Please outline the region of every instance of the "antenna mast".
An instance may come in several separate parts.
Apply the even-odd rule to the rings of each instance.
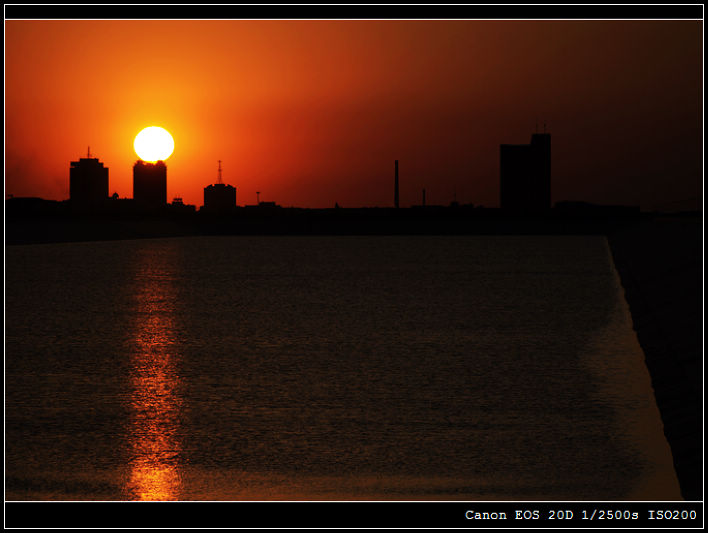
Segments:
[[[221,184],[222,184],[222,175],[221,160],[218,160],[218,183]]]

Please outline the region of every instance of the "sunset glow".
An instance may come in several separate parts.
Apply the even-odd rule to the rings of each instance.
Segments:
[[[132,197],[134,154],[130,144],[140,127],[160,124],[177,139],[178,149],[171,157],[166,196],[183,196],[185,203],[202,205],[204,187],[216,181],[216,161],[223,160],[225,182],[237,187],[239,203],[256,203],[257,195],[289,207],[390,206],[393,160],[401,164],[401,207],[419,203],[423,187],[429,204],[466,203],[495,207],[499,201],[499,144],[527,143],[531,133],[546,124],[553,137],[553,201],[580,199],[600,203],[655,205],[701,198],[701,130],[702,26],[700,21],[238,21],[17,21],[6,21],[6,193],[60,200],[69,198],[69,163],[90,148],[109,169],[109,194]]]

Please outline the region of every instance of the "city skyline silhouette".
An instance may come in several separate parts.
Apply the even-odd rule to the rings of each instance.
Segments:
[[[97,157],[93,157],[88,147],[87,157],[71,162],[69,176],[70,197],[62,200],[65,212],[130,212],[137,206],[143,212],[165,212],[167,206],[181,213],[201,211],[213,214],[234,214],[239,207],[281,207],[276,201],[260,201],[261,191],[256,191],[256,204],[237,204],[237,187],[222,181],[222,160],[218,160],[218,179],[204,188],[203,203],[196,205],[185,204],[181,196],[174,197],[170,203],[167,197],[167,166],[163,160],[151,162],[138,159],[133,165],[133,196],[121,198],[116,191],[110,195],[106,194],[109,188],[109,168]],[[552,188],[551,133],[532,133],[530,145],[500,145],[499,186],[500,209],[492,208],[491,212],[498,211],[503,215],[544,214],[553,207],[561,213],[604,214],[639,213],[639,206],[604,205],[594,204],[581,199],[551,202]],[[13,200],[13,214],[22,214],[21,204],[32,205],[47,213],[55,211],[51,206],[57,202],[35,197],[15,197],[10,193],[7,199]],[[349,209],[400,207],[399,160],[394,160],[394,168],[392,204],[377,206],[350,206]],[[426,204],[426,189],[422,188],[422,202],[410,204],[412,208],[472,207],[487,208],[473,203],[459,204],[455,191],[449,203]],[[302,206],[289,206],[290,208],[312,210]],[[334,201],[334,208],[340,209],[339,201]]]
[[[510,213],[541,212],[551,209],[551,133],[532,134],[531,145],[500,145],[501,158],[499,179],[500,203],[503,210]],[[101,206],[121,198],[116,192],[109,195],[109,168],[97,157],[92,157],[89,146],[87,156],[71,163],[69,177],[70,196],[68,200],[72,210],[90,208],[100,212]],[[167,192],[167,164],[162,160],[152,162],[139,159],[133,164],[133,196],[123,200],[132,200],[139,206],[160,209],[168,203]],[[200,205],[190,206],[196,209],[200,207],[208,211],[225,213],[238,206],[236,199],[237,188],[222,181],[222,160],[218,160],[218,179],[204,188],[204,200]],[[400,208],[399,160],[394,160],[393,208]],[[260,191],[256,191],[256,204],[245,203],[247,207],[265,207],[278,205],[272,201],[260,202]],[[422,202],[411,207],[433,207],[425,201],[426,192],[423,188]],[[454,192],[448,205],[452,207],[460,205]],[[175,197],[171,203],[184,205],[182,197]],[[335,201],[335,206],[339,209],[339,202]],[[372,207],[390,207],[390,205]],[[366,206],[350,206],[357,208]]]
[[[522,144],[545,122],[555,136],[552,202],[581,200],[599,204],[639,205],[643,210],[696,209],[701,198],[700,23],[696,21],[356,21],[7,21],[6,26],[6,194],[60,200],[69,196],[64,163],[75,158],[77,148],[90,144],[111,169],[111,194],[132,197],[132,138],[145,126],[159,123],[174,134],[176,149],[169,162],[168,200],[180,196],[186,204],[201,205],[204,185],[212,181],[214,161],[228,161],[229,177],[244,203],[253,204],[259,190],[281,205],[311,208],[389,206],[391,189],[378,186],[390,176],[390,159],[405,161],[405,185],[400,192],[400,206],[418,205],[424,188],[430,204],[462,203],[498,207],[499,144]],[[53,86],[52,98],[46,98],[40,87]],[[25,57],[38,58],[29,70]]]

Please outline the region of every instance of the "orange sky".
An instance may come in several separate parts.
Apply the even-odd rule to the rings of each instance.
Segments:
[[[69,162],[85,156],[87,146],[109,169],[109,191],[132,198],[133,137],[144,127],[157,124],[171,131],[176,151],[168,160],[168,201],[178,195],[197,207],[203,204],[203,188],[217,179],[217,160],[222,159],[224,181],[237,187],[237,204],[255,204],[257,190],[262,200],[303,207],[391,206],[394,160],[400,160],[401,206],[419,203],[424,186],[429,204],[449,203],[456,192],[458,201],[498,207],[499,143],[528,143],[536,121],[546,120],[553,137],[552,199],[643,205],[643,209],[698,203],[702,194],[702,21],[9,21],[5,21],[5,193],[62,200],[69,197]]]

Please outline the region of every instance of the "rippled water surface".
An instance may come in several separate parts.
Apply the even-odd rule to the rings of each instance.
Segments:
[[[15,246],[6,248],[6,499],[168,500],[309,499],[427,500],[432,499],[550,500],[681,499],[643,357],[604,237],[472,237],[219,237]]]

